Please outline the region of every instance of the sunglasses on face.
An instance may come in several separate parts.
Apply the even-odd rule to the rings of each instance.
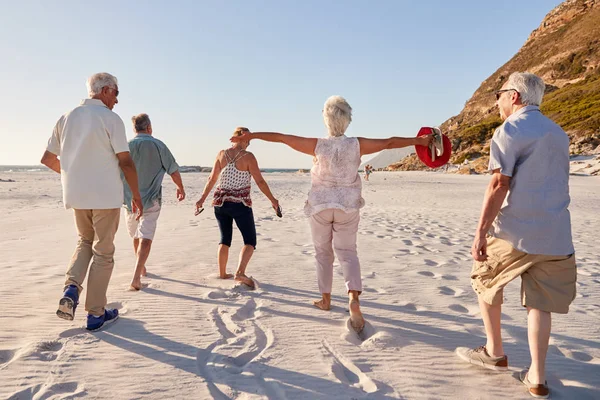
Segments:
[[[510,91],[516,91],[517,93],[519,92],[514,89],[503,89],[495,92],[495,97],[497,102],[498,101],[502,94],[502,93]]]

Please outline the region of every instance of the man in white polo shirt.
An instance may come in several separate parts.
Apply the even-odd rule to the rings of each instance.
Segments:
[[[471,283],[478,297],[487,338],[486,344],[475,349],[459,348],[456,353],[467,362],[495,370],[507,370],[508,360],[503,348],[501,334],[501,308],[503,301],[503,288],[512,280],[521,277],[521,302],[528,312],[528,334],[531,363],[529,370],[521,373],[520,378],[534,398],[548,398],[549,391],[546,381],[545,363],[551,328],[551,313],[567,313],[576,293],[577,274],[569,210],[569,138],[562,128],[543,115],[539,108],[546,87],[542,79],[533,74],[515,72],[495,95],[500,114],[504,122],[495,132],[491,141],[489,170],[494,174],[486,192],[482,211],[472,248],[472,255],[475,260],[471,274]]]
[[[99,330],[104,324],[115,320],[118,316],[118,309],[105,309],[107,302],[106,293],[114,265],[114,237],[119,224],[120,208],[124,197],[120,173],[121,169],[133,193],[132,204],[133,210],[140,216],[143,210],[135,165],[130,157],[124,124],[120,117],[112,111],[119,93],[117,78],[107,73],[98,73],[87,79],[87,87],[90,98],[83,100],[79,106],[64,115],[58,120],[41,161],[45,165],[61,175],[63,191],[63,201],[66,209],[73,208],[79,240],[67,270],[64,294],[57,311],[59,317],[68,320],[73,320],[83,282],[89,269],[87,293],[85,307],[87,313],[87,330]]]

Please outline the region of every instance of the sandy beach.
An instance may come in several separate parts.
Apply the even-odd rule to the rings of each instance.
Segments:
[[[278,219],[265,198],[253,187],[254,213],[257,224],[258,246],[247,272],[259,283],[255,292],[216,278],[216,251],[220,234],[211,208],[194,218],[193,207],[207,179],[207,173],[183,174],[189,198],[177,204],[174,184],[165,178],[163,206],[142,292],[127,291],[134,267],[134,255],[123,217],[116,240],[115,267],[108,292],[108,303],[120,310],[121,318],[105,330],[93,334],[84,330],[85,312],[81,304],[73,323],[56,318],[55,311],[62,291],[65,268],[77,241],[72,212],[63,210],[59,175],[49,172],[2,174],[16,182],[0,182],[0,277],[0,398],[16,399],[364,399],[524,399],[531,398],[515,374],[529,364],[526,311],[520,305],[518,280],[508,286],[503,313],[503,335],[511,371],[498,373],[463,363],[453,352],[457,346],[476,347],[486,342],[475,296],[468,281],[471,264],[470,247],[489,177],[417,172],[375,172],[362,188],[366,204],[362,211],[358,243],[364,287],[361,302],[368,323],[363,340],[347,330],[348,309],[340,269],[335,267],[332,311],[324,312],[312,307],[312,300],[319,298],[309,228],[302,209],[310,183],[309,174],[275,173],[264,175],[283,208],[284,218]],[[554,314],[547,368],[552,399],[600,399],[600,262],[598,232],[600,221],[600,176],[587,176],[593,169],[585,161],[572,167],[570,206],[579,273],[576,298],[568,315]],[[228,272],[234,272],[241,241],[239,231],[235,231]]]

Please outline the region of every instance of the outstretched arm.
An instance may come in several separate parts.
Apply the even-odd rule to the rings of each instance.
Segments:
[[[199,209],[203,207],[203,204],[217,181],[222,169],[219,161],[221,153],[219,153],[216,158],[215,162],[208,180],[204,188],[202,195],[196,204],[196,208]]]
[[[493,170],[493,175],[485,194],[481,215],[471,250],[473,258],[477,261],[485,261],[487,258],[487,242],[486,235],[491,227],[493,222],[499,213],[510,187],[510,177],[500,173],[500,169]]]
[[[292,135],[273,132],[249,132],[239,136],[230,139],[234,142],[245,141],[247,140],[258,139],[270,142],[282,143],[287,145],[293,149],[299,152],[313,156],[315,155],[315,149],[317,142],[317,138],[308,138]]]
[[[393,137],[382,139],[377,139],[358,137],[360,148],[360,152],[361,156],[378,152],[387,149],[401,148],[416,145],[428,146],[433,139],[433,135],[425,135],[418,137],[411,138],[399,137]]]
[[[273,196],[267,183],[263,177],[258,165],[258,163],[254,155],[251,153],[248,155],[249,159],[249,171],[255,181],[257,185],[264,195],[268,198],[271,203],[273,207],[276,211],[279,204],[278,200]]]

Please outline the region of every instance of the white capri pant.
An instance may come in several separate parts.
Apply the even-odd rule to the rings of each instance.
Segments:
[[[157,222],[161,209],[160,203],[155,202],[153,206],[147,209],[144,209],[143,213],[139,220],[136,220],[136,214],[129,212],[126,208],[126,215],[128,232],[131,238],[138,239],[144,239],[153,240],[157,226]]]
[[[360,265],[357,253],[357,235],[360,216],[358,211],[347,213],[338,209],[326,209],[310,217],[310,224],[313,242],[315,248],[318,284],[321,293],[331,293],[332,287],[333,273],[334,251],[341,266],[347,290],[362,291],[362,285]]]

